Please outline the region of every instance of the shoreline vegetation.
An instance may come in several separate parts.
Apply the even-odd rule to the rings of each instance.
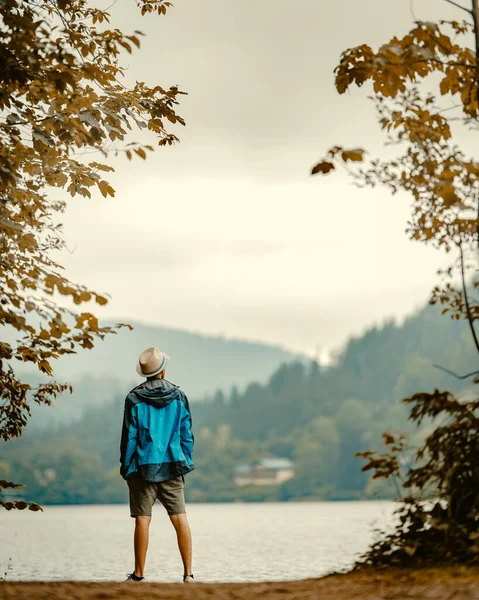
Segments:
[[[231,499],[192,501],[187,501],[187,505],[204,504],[268,504],[272,503],[277,504],[312,503],[332,503],[355,502],[380,502],[395,503],[399,506],[403,500],[392,497],[369,497],[347,498],[317,498],[311,497],[309,498],[295,498],[270,500],[266,499],[242,499],[244,498]],[[42,510],[55,507],[80,507],[103,506],[123,506],[128,507],[128,499],[123,501],[101,502],[92,502],[66,503],[44,502],[40,505]],[[15,497],[5,498],[5,501],[20,500],[21,496]]]
[[[334,574],[316,579],[282,582],[207,584],[198,583],[193,586],[155,583],[140,585],[105,582],[98,583],[82,582],[20,582],[6,581],[0,583],[0,596],[6,600],[47,600],[69,599],[82,600],[110,599],[120,597],[124,599],[133,598],[176,600],[192,598],[196,600],[209,600],[213,597],[217,600],[248,600],[261,597],[262,600],[291,600],[299,598],[303,600],[320,600],[324,598],[330,600],[403,600],[407,598],[443,600],[479,600],[479,569],[465,566],[446,566],[437,568],[415,569],[394,568],[382,569],[364,569],[343,574]]]

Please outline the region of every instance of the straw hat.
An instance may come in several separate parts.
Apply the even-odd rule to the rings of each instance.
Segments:
[[[162,352],[157,347],[149,347],[140,354],[136,370],[139,375],[143,377],[152,377],[156,375],[166,368],[170,358],[168,355]]]

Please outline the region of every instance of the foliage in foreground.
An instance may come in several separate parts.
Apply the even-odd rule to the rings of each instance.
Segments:
[[[374,470],[373,478],[396,478],[402,480],[402,488],[406,495],[397,513],[399,523],[394,532],[386,535],[372,546],[364,558],[364,563],[376,566],[387,564],[415,565],[432,564],[440,562],[479,563],[479,420],[477,413],[479,406],[479,400],[459,401],[448,392],[440,392],[436,390],[433,394],[417,393],[404,401],[411,406],[410,419],[419,426],[427,417],[440,422],[415,453],[414,466],[409,467],[403,476],[402,459],[406,455],[407,446],[403,435],[384,434],[384,441],[389,451],[380,456],[372,452],[359,453],[368,461],[362,471]]]
[[[412,239],[457,253],[458,260],[443,273],[446,283],[434,289],[429,303],[439,304],[456,319],[467,318],[475,348],[479,354],[479,342],[473,323],[479,318],[479,304],[473,300],[466,284],[466,273],[469,268],[477,274],[479,235],[479,162],[471,157],[454,142],[454,135],[460,130],[465,140],[470,132],[477,132],[479,121],[479,3],[474,0],[466,7],[457,2],[446,1],[469,14],[471,22],[443,21],[439,23],[419,22],[402,38],[394,37],[375,51],[366,44],[343,52],[336,76],[336,88],[342,94],[353,84],[360,86],[371,81],[380,124],[387,137],[393,155],[372,160],[364,166],[366,152],[360,148],[346,150],[339,146],[330,149],[325,158],[313,168],[312,174],[327,174],[343,164],[360,187],[382,186],[392,193],[405,192],[412,201],[412,212],[408,225],[408,233]],[[394,532],[383,536],[364,557],[364,563],[375,565],[422,564],[456,561],[474,563],[479,561],[479,464],[477,460],[479,445],[478,393],[462,403],[451,394],[437,390],[433,393],[416,393],[404,401],[412,405],[410,420],[419,425],[426,419],[435,419],[435,428],[415,454],[414,464],[407,468],[402,485],[406,495],[398,512],[399,522]],[[363,470],[375,470],[375,478],[399,478],[402,473],[400,457],[406,450],[405,440],[400,436],[383,434],[389,451],[380,457],[370,451],[360,455],[369,460]],[[463,285],[458,289],[453,279],[457,273]],[[474,371],[458,378],[469,379],[478,373]],[[419,87],[427,79],[428,88]],[[479,287],[477,280],[472,280],[473,287]]]
[[[20,510],[24,510],[27,508],[31,511],[37,512],[35,511],[43,510],[37,503],[33,502],[28,503],[23,500],[19,500],[5,501],[1,498],[0,500],[1,505],[7,510],[15,509]],[[0,480],[0,495],[3,490],[8,488],[17,489],[21,491],[24,487],[20,484],[15,484],[11,482],[4,480]]]
[[[104,177],[106,172],[115,170],[110,165],[85,159],[85,150],[95,151],[105,159],[121,150],[131,159],[133,152],[145,159],[148,147],[132,142],[123,150],[114,145],[125,141],[132,128],[147,129],[157,136],[159,145],[172,144],[177,138],[165,130],[165,121],[184,123],[173,111],[180,91],[175,87],[165,90],[158,86],[151,88],[138,81],[131,90],[119,81],[126,71],[119,62],[122,51],[131,52],[133,46],[140,46],[139,31],[132,35],[97,26],[109,22],[109,13],[91,7],[83,0],[40,1],[33,3],[12,1],[0,3],[0,46],[2,91],[0,95],[0,139],[2,212],[1,217],[0,325],[13,327],[21,337],[16,344],[0,343],[0,376],[2,400],[0,414],[0,437],[7,439],[20,435],[27,422],[29,393],[37,403],[47,403],[65,387],[50,381],[33,389],[16,376],[12,361],[32,363],[44,374],[53,375],[52,362],[61,355],[92,347],[95,339],[112,332],[112,328],[101,328],[92,313],[76,313],[57,304],[56,294],[67,296],[75,306],[94,301],[103,306],[108,298],[71,282],[60,273],[61,266],[53,260],[52,253],[65,247],[60,226],[55,221],[67,206],[63,195],[52,193],[55,188],[65,189],[68,195],[90,197],[94,187],[105,197],[114,195],[114,190]],[[164,12],[169,3],[161,0],[140,0],[139,5]]]
[[[0,438],[7,440],[21,435],[28,421],[31,403],[48,404],[69,386],[53,380],[53,363],[60,356],[93,347],[95,341],[115,332],[114,327],[101,327],[94,314],[67,308],[56,299],[62,296],[75,307],[91,301],[103,306],[108,301],[106,296],[67,279],[53,254],[65,248],[59,217],[66,207],[65,194],[89,198],[95,189],[104,197],[115,196],[106,174],[115,169],[105,161],[112,155],[124,152],[128,160],[137,155],[144,160],[151,147],[131,141],[123,148],[131,131],[144,129],[156,137],[160,146],[172,144],[178,139],[166,130],[166,123],[185,123],[175,112],[180,92],[177,87],[151,87],[140,81],[129,88],[121,81],[126,72],[120,61],[122,54],[140,46],[141,32],[124,33],[108,27],[110,15],[83,0],[39,0],[32,2],[17,0],[0,0],[0,158],[1,166],[0,189],[1,203],[0,228],[0,327],[14,329],[17,338],[14,343],[0,340]],[[17,371],[18,361],[31,364],[48,378],[44,382],[32,387]],[[154,12],[165,14],[170,3],[165,0],[136,0],[142,14]],[[91,160],[90,153],[96,153],[101,159]]]

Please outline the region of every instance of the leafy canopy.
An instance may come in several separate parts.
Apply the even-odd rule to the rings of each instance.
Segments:
[[[450,251],[454,249],[459,253],[459,265],[453,265],[442,274],[450,280],[458,270],[462,281],[462,289],[457,289],[450,281],[434,289],[429,302],[442,304],[456,318],[467,317],[477,352],[479,348],[474,322],[479,316],[479,305],[472,301],[466,285],[466,271],[471,267],[477,272],[479,233],[479,162],[465,153],[453,140],[456,129],[477,131],[479,119],[479,2],[473,0],[470,9],[448,0],[470,14],[472,22],[443,21],[439,23],[419,22],[402,38],[395,37],[375,51],[367,44],[345,51],[336,70],[336,86],[339,93],[344,93],[353,85],[371,84],[380,125],[390,144],[398,150],[393,158],[368,159],[363,148],[346,149],[334,146],[312,170],[313,174],[328,174],[343,165],[359,187],[383,186],[394,194],[399,191],[408,193],[412,200],[412,212],[408,226],[410,238]],[[435,427],[419,449],[409,448],[403,435],[384,433],[387,453],[365,452],[358,454],[368,461],[362,471],[374,471],[373,478],[392,478],[400,483],[406,495],[399,511],[399,524],[394,531],[374,544],[364,557],[366,564],[420,564],[456,561],[477,562],[479,555],[477,527],[479,522],[479,499],[477,454],[479,446],[479,404],[475,394],[461,402],[449,392],[436,390],[432,393],[419,392],[404,401],[412,406],[409,419],[420,425],[425,419]],[[460,378],[465,379],[475,376],[474,383],[479,381],[476,371]]]
[[[449,250],[460,242],[472,241],[477,232],[477,205],[479,162],[467,156],[453,143],[449,115],[457,119],[451,107],[459,111],[459,118],[466,127],[476,126],[479,107],[475,51],[452,40],[472,34],[472,24],[443,21],[439,24],[420,22],[403,38],[395,37],[375,51],[366,45],[344,51],[336,71],[336,88],[342,95],[354,84],[360,86],[371,81],[380,125],[387,135],[388,142],[399,148],[397,156],[391,159],[374,159],[366,162],[366,151],[360,148],[347,149],[337,146],[330,149],[323,160],[314,166],[312,173],[326,174],[344,164],[360,186],[384,186],[394,193],[402,189],[413,197],[412,213],[408,231],[411,238]],[[422,89],[431,74],[438,89],[436,94],[424,93]],[[439,100],[447,96],[456,103],[445,107]],[[349,163],[362,163],[357,169],[351,169]]]
[[[69,280],[53,257],[53,253],[65,247],[58,216],[65,210],[68,196],[90,197],[96,187],[103,197],[115,196],[107,175],[115,169],[106,161],[112,155],[123,151],[128,159],[137,156],[145,159],[152,146],[128,141],[129,133],[139,129],[151,132],[160,146],[175,144],[177,137],[166,129],[168,125],[185,123],[176,112],[180,90],[175,86],[165,89],[158,85],[151,87],[139,81],[129,88],[124,82],[125,69],[120,62],[123,53],[140,47],[141,32],[126,33],[109,27],[110,14],[83,0],[0,0],[0,232],[0,324],[16,331],[16,343],[0,342],[0,437],[6,440],[20,435],[28,420],[30,401],[47,404],[68,386],[53,380],[53,361],[62,355],[76,352],[79,348],[91,348],[96,340],[115,332],[114,328],[100,326],[94,314],[64,307],[58,302],[59,294],[75,307],[92,301],[102,306],[108,301],[106,296]],[[48,376],[46,382],[33,387],[17,374],[18,361],[35,365],[38,371]],[[163,0],[135,0],[142,14],[156,13],[164,16],[171,4]],[[90,155],[97,153],[98,159],[91,160]]]

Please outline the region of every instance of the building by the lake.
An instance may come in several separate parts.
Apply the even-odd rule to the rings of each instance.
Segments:
[[[260,486],[267,485],[277,485],[294,478],[294,463],[287,458],[273,457],[271,458],[264,458],[257,462],[251,465],[247,464],[238,466],[234,470],[234,480],[237,486],[254,485]]]

